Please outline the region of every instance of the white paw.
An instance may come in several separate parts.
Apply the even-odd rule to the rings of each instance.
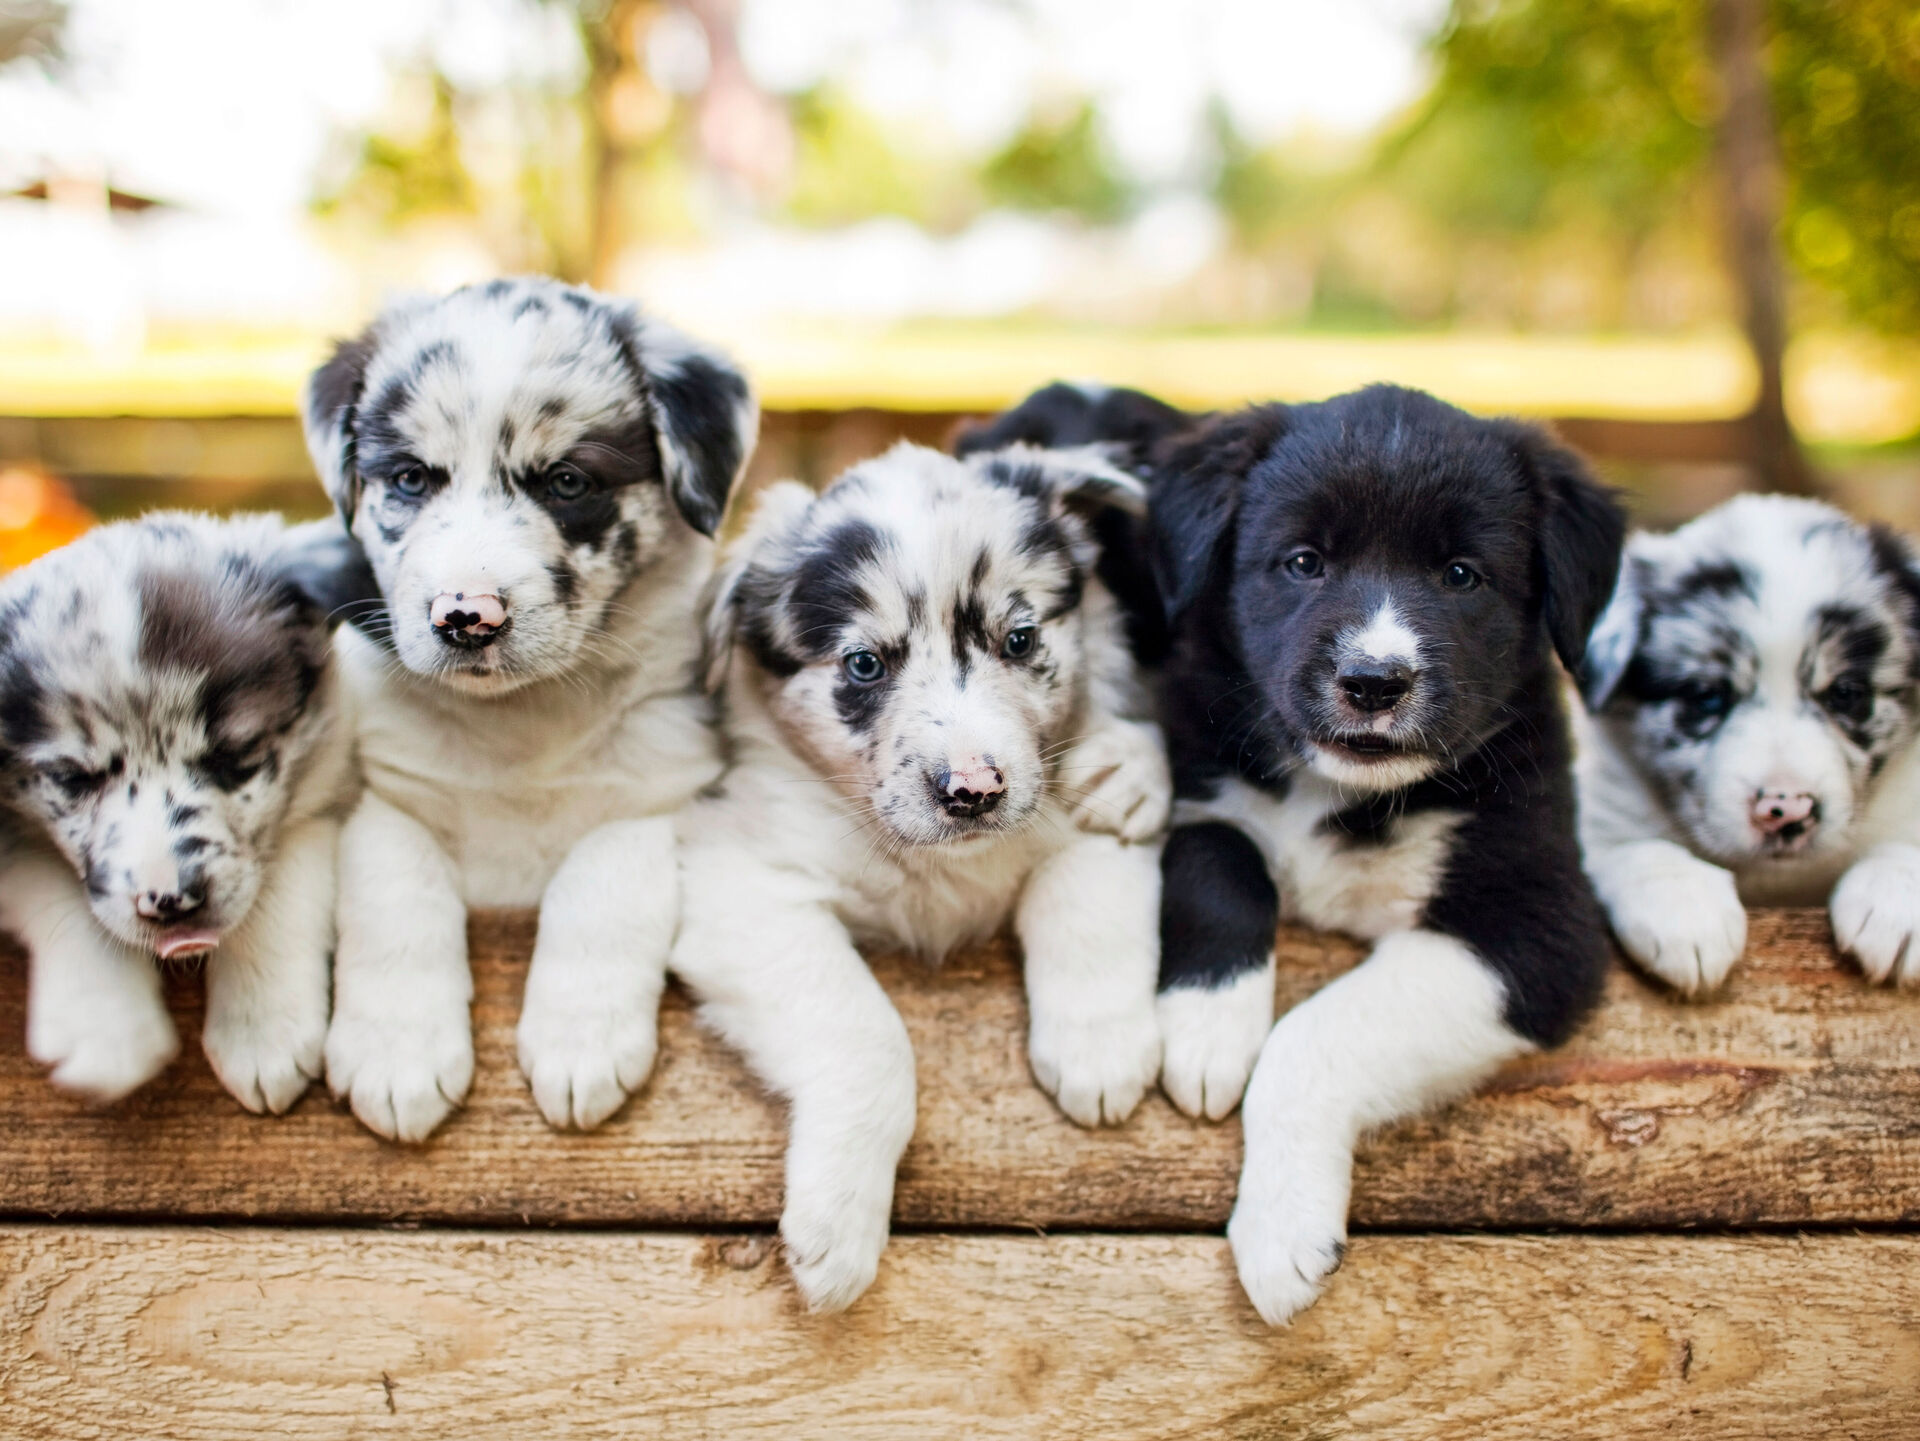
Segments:
[[[1346,1209],[1350,1183],[1351,1157],[1345,1154],[1335,1157],[1308,1158],[1267,1182],[1254,1178],[1251,1162],[1242,1177],[1240,1194],[1227,1230],[1242,1285],[1255,1308],[1270,1325],[1282,1325],[1317,1299],[1328,1277],[1340,1266],[1346,1251]]]
[[[791,1274],[809,1312],[828,1313],[845,1310],[871,1286],[888,1239],[893,1176],[889,1166],[864,1185],[849,1177],[854,1167],[842,1166],[840,1179],[809,1183],[791,1174],[780,1226]]]
[[[1042,1087],[1071,1119],[1082,1126],[1119,1125],[1131,1115],[1160,1070],[1161,1038],[1153,1008],[1145,1005],[1102,1019],[1035,1015],[1029,1035],[1029,1058],[1034,1075]]]
[[[530,988],[517,1030],[518,1061],[543,1117],[555,1128],[592,1129],[607,1119],[646,1081],[656,1053],[656,1006],[652,1003],[592,998],[587,1004],[570,1004],[539,996]]]
[[[1070,751],[1060,768],[1060,785],[1070,801],[1070,814],[1081,829],[1114,834],[1127,841],[1140,841],[1155,835],[1166,826],[1173,794],[1170,771],[1159,728],[1147,723],[1115,721],[1090,734]]]
[[[1831,898],[1830,915],[1838,947],[1858,961],[1865,975],[1874,983],[1920,984],[1920,849],[1898,847],[1864,857],[1843,875]]]
[[[1237,1108],[1273,1023],[1273,974],[1270,966],[1261,966],[1219,988],[1179,987],[1162,992],[1155,1002],[1162,1041],[1161,1088],[1185,1115],[1219,1121]]]
[[[178,1053],[178,1036],[159,998],[145,993],[118,993],[108,990],[84,997],[32,998],[29,1008],[28,1051],[34,1060],[53,1068],[49,1079],[58,1087],[102,1104],[119,1100],[157,1075]]]
[[[1746,945],[1747,918],[1730,871],[1675,851],[1633,868],[1625,877],[1615,877],[1608,888],[1609,919],[1622,948],[1644,968],[1685,994],[1694,995],[1719,987]]]
[[[385,1139],[420,1143],[463,1101],[474,1074],[471,1026],[466,1006],[458,1005],[437,1014],[372,1016],[356,1012],[336,1014],[328,1031],[325,1049],[327,1082],[335,1098],[348,1101],[358,1120]]]
[[[224,1087],[249,1111],[280,1114],[288,1110],[323,1072],[328,1016],[323,992],[318,1006],[290,1006],[277,1014],[221,1016],[211,1008],[201,1041],[208,1060]]]

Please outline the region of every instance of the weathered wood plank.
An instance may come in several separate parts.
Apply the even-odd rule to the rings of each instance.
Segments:
[[[1359,1227],[1697,1226],[1920,1220],[1920,996],[1873,989],[1833,956],[1818,912],[1756,914],[1752,952],[1719,1002],[1678,1004],[1627,973],[1612,978],[1606,1008],[1564,1052],[1513,1066],[1482,1096],[1379,1137],[1362,1154],[1353,1214]],[[525,915],[476,918],[478,1081],[468,1106],[425,1148],[382,1144],[318,1093],[282,1119],[251,1118],[219,1090],[195,1048],[156,1084],[116,1108],[94,1112],[51,1090],[23,1054],[23,970],[15,956],[0,963],[0,1215],[236,1218],[702,1226],[770,1223],[779,1214],[782,1116],[675,995],[665,1008],[660,1065],[648,1088],[599,1134],[557,1135],[541,1122],[513,1062],[512,1029],[533,928]],[[972,952],[941,970],[885,959],[876,968],[905,1015],[919,1055],[920,1126],[901,1173],[896,1219],[918,1226],[1020,1225],[1215,1229],[1226,1219],[1238,1164],[1239,1126],[1194,1124],[1155,1097],[1120,1131],[1084,1132],[1062,1119],[1027,1076],[1019,979],[1004,947]],[[1307,994],[1358,955],[1349,942],[1292,932],[1283,938],[1282,1004]],[[199,986],[172,987],[184,1034],[198,1035]]]
[[[285,1438],[749,1437],[1370,1437],[1578,1438],[1839,1436],[1906,1441],[1920,1428],[1920,1238],[1880,1236],[1616,1237],[1360,1237],[1327,1296],[1286,1331],[1268,1331],[1239,1296],[1224,1243],[1207,1237],[916,1235],[895,1240],[873,1291],[843,1317],[805,1317],[767,1238],[745,1236],[137,1230],[25,1227],[0,1230],[0,1409],[10,1441],[136,1436],[252,1441],[268,1429]]]

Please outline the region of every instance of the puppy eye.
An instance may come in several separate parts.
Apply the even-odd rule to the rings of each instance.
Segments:
[[[848,677],[857,684],[867,685],[875,683],[885,675],[887,668],[885,662],[871,651],[859,650],[847,654],[843,659],[843,666]]]
[[[553,467],[546,473],[545,482],[548,494],[557,501],[569,502],[581,499],[592,489],[592,482],[582,471],[572,465],[562,464]]]
[[[1015,629],[1008,634],[1003,644],[1002,655],[1009,659],[1020,659],[1026,657],[1032,653],[1037,637],[1037,628],[1032,626],[1024,626]]]
[[[70,762],[55,763],[47,768],[46,775],[69,799],[77,800],[97,793],[105,787],[112,774],[118,774],[121,764],[117,760],[111,771],[90,769],[81,764]]]
[[[1316,578],[1324,574],[1324,561],[1318,553],[1310,549],[1303,548],[1295,551],[1286,556],[1283,562],[1284,569],[1293,577],[1304,580]]]
[[[410,498],[417,498],[425,494],[429,487],[429,480],[425,468],[420,466],[409,466],[397,472],[390,477],[389,484],[397,493]]]
[[[222,791],[233,791],[249,783],[264,767],[264,757],[258,758],[241,748],[228,746],[218,746],[204,753],[194,767],[209,782]]]
[[[1872,690],[1865,682],[1853,677],[1841,677],[1833,682],[1820,698],[1827,709],[1836,714],[1855,721],[1864,720],[1871,711],[1874,697]]]
[[[1443,573],[1442,580],[1443,585],[1450,590],[1467,591],[1476,588],[1481,582],[1482,578],[1472,567],[1463,562],[1456,561],[1448,566]]]
[[[1695,723],[1718,722],[1733,708],[1733,694],[1731,686],[1725,682],[1691,684],[1679,691],[1679,699],[1689,721]]]

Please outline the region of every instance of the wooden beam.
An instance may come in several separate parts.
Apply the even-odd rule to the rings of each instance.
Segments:
[[[843,1317],[804,1316],[773,1246],[762,1236],[0,1229],[0,1404],[9,1441],[75,1441],[102,1436],[190,1436],[199,1441],[395,1436],[418,1438],[833,1436],[839,1438],[1473,1437],[1477,1439],[1825,1436],[1892,1441],[1920,1433],[1920,1240],[1912,1237],[1362,1237],[1324,1299],[1283,1332],[1264,1328],[1240,1295],[1223,1242],[1164,1236],[911,1236],[894,1241],[873,1291]]]
[[[1624,971],[1611,978],[1606,1006],[1566,1050],[1509,1067],[1483,1095],[1380,1136],[1362,1151],[1353,1214],[1358,1227],[1656,1227],[1920,1220],[1920,995],[1872,988],[1833,955],[1820,912],[1755,914],[1750,952],[1721,1000],[1680,1003]],[[284,1118],[250,1117],[219,1089],[195,1046],[161,1079],[119,1106],[96,1112],[53,1090],[22,1053],[24,968],[16,953],[0,963],[0,1216],[235,1219],[707,1226],[773,1223],[780,1209],[783,1118],[724,1047],[700,1029],[678,992],[664,1008],[660,1065],[646,1089],[597,1134],[556,1134],[540,1120],[514,1064],[512,1031],[534,926],[526,914],[479,915],[472,925],[479,1077],[467,1106],[425,1147],[384,1144],[317,1092]],[[1065,1121],[1029,1078],[1024,1055],[1025,1010],[1009,949],[995,944],[936,969],[883,957],[875,969],[903,1012],[919,1055],[920,1124],[901,1171],[895,1214],[901,1225],[1218,1229],[1229,1211],[1239,1160],[1239,1126],[1189,1122],[1156,1095],[1124,1128],[1088,1133]],[[1291,931],[1282,937],[1281,1006],[1299,999],[1351,964],[1360,952],[1348,941]],[[169,986],[184,1036],[198,1037],[200,986],[188,977]]]

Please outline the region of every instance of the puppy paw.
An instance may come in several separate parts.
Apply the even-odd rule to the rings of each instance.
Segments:
[[[1160,1075],[1161,1088],[1178,1109],[1192,1117],[1220,1121],[1237,1108],[1273,1022],[1273,981],[1271,969],[1263,966],[1219,988],[1181,987],[1162,992],[1155,1001],[1163,1051]]]
[[[157,1075],[178,1053],[178,1037],[168,1014],[155,996],[103,992],[86,998],[35,999],[29,1008],[28,1051],[34,1060],[52,1068],[49,1080],[58,1087],[101,1105],[119,1100]]]
[[[1080,829],[1112,833],[1127,841],[1141,841],[1158,833],[1167,823],[1172,795],[1170,770],[1160,732],[1151,724],[1115,721],[1091,733],[1070,751],[1060,769],[1062,788],[1071,801],[1070,813]]]
[[[1920,848],[1891,846],[1867,855],[1844,874],[1831,897],[1830,914],[1836,941],[1841,950],[1855,958],[1869,980],[1877,983],[1920,984]]]
[[[530,992],[517,1031],[518,1060],[540,1111],[550,1125],[560,1129],[592,1129],[610,1117],[649,1076],[656,1053],[656,1014],[652,1004],[574,1004],[539,998]]]
[[[323,1072],[328,1018],[324,1004],[264,1015],[222,1016],[211,1009],[201,1041],[209,1062],[225,1089],[251,1112],[280,1114],[288,1110]]]
[[[1630,876],[1614,879],[1607,889],[1609,918],[1623,950],[1644,968],[1687,996],[1697,995],[1718,988],[1746,946],[1747,918],[1730,871],[1674,850],[1632,868]]]
[[[464,1005],[443,1016],[373,1018],[362,1014],[337,1014],[326,1036],[325,1053],[327,1081],[336,1100],[346,1100],[357,1118],[372,1131],[388,1140],[422,1142],[463,1101],[473,1076],[473,1054],[470,1023]]]
[[[1085,1127],[1121,1124],[1132,1114],[1161,1067],[1161,1038],[1153,1009],[1144,1006],[1115,1016],[1096,1020],[1035,1015],[1029,1038],[1029,1059],[1036,1080],[1070,1118]]]
[[[838,1188],[825,1191],[791,1186],[780,1225],[790,1271],[807,1309],[817,1314],[844,1311],[870,1287],[876,1277],[879,1260],[888,1240],[891,1199],[891,1174],[883,1193],[850,1196]]]
[[[1243,1288],[1260,1315],[1271,1325],[1282,1325],[1317,1300],[1328,1278],[1342,1263],[1346,1249],[1346,1206],[1351,1157],[1341,1157],[1338,1178],[1331,1171],[1332,1158],[1289,1167],[1287,1176],[1267,1182],[1243,1174],[1240,1195],[1228,1226],[1228,1237]]]

